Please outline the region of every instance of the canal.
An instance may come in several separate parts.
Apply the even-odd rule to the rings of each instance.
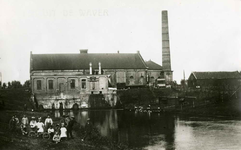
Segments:
[[[167,150],[171,149],[186,150],[198,150],[235,149],[241,149],[241,120],[215,119],[205,117],[200,118],[180,117],[172,114],[164,113],[144,113],[119,110],[85,110],[87,111],[65,112],[54,111],[56,117],[60,117],[63,115],[74,115],[80,126],[84,126],[89,117],[94,126],[98,128],[102,135],[118,142],[125,143],[130,149],[139,148],[137,149]]]

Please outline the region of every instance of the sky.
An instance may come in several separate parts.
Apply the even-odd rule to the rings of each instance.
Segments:
[[[88,53],[118,53],[133,53],[140,52],[144,60],[151,60],[162,65],[162,42],[161,10],[168,10],[171,62],[173,73],[173,78],[179,83],[184,78],[183,71],[187,79],[192,71],[241,71],[241,0],[130,0],[70,0],[26,0],[22,1],[16,0],[0,0],[0,71],[2,74],[2,82],[6,82],[15,80],[23,82],[30,78],[29,70],[30,60],[30,50],[34,54],[57,53],[79,53],[79,49],[88,49]]]

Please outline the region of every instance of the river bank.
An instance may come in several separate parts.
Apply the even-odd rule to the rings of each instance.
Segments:
[[[60,122],[61,117],[56,117],[48,111],[42,112],[23,111],[15,110],[2,110],[0,113],[0,149],[9,150],[15,149],[22,150],[44,150],[48,149],[55,150],[75,149],[92,150],[100,149],[101,150],[122,149],[126,149],[126,146],[120,143],[117,143],[106,137],[102,137],[97,130],[93,126],[93,132],[86,137],[89,137],[84,139],[86,129],[78,123],[74,125],[73,129],[73,133],[74,139],[65,140],[57,144],[53,143],[51,139],[44,139],[40,137],[30,137],[26,135],[21,134],[20,128],[18,128],[17,132],[11,133],[8,127],[8,123],[12,116],[16,115],[20,120],[23,115],[26,115],[29,119],[33,116],[38,117],[45,119],[47,115],[51,115],[55,126],[56,124]]]

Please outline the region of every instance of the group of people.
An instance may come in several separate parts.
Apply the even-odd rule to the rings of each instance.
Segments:
[[[75,117],[66,116],[66,117],[61,119],[60,123],[55,125],[55,127],[53,126],[53,122],[52,118],[48,115],[44,122],[42,122],[42,118],[40,117],[36,119],[35,117],[31,117],[30,122],[27,116],[25,115],[23,115],[23,116],[20,123],[19,119],[15,116],[17,115],[14,115],[9,122],[9,127],[10,131],[15,132],[19,129],[17,128],[20,127],[22,135],[27,135],[29,130],[32,131],[37,132],[37,135],[43,135],[44,132],[47,132],[50,136],[53,141],[57,143],[68,138],[73,138],[73,136],[72,132],[74,124],[77,123],[74,118]]]

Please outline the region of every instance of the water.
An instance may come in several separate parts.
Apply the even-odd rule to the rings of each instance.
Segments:
[[[209,118],[202,118],[203,121],[190,121],[190,118],[184,119],[180,119],[180,117],[169,114],[151,113],[138,113],[126,111],[118,110],[101,110],[97,111],[89,110],[91,111],[64,112],[63,111],[61,115],[59,111],[55,111],[55,116],[59,117],[62,115],[67,114],[74,115],[77,122],[79,122],[81,126],[85,125],[87,118],[90,118],[92,123],[100,130],[102,136],[108,137],[118,142],[121,142],[125,144],[130,148],[161,150],[177,149],[180,150],[212,150],[241,149],[241,120],[217,120],[213,121]],[[195,120],[199,120],[201,119],[195,118]]]

